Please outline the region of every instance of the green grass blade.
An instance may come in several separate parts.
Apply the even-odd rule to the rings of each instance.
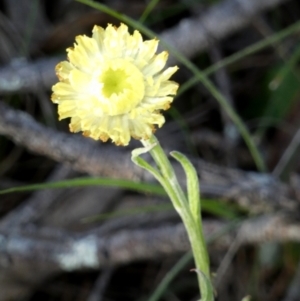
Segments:
[[[215,64],[209,67],[203,71],[204,75],[208,76],[212,74],[221,68],[223,68],[242,59],[263,49],[299,31],[300,31],[300,20],[292,25],[285,29],[266,38],[265,39],[245,48],[242,50],[219,61]],[[183,84],[180,87],[177,95],[180,95],[197,83],[199,81],[197,77],[194,76]]]
[[[23,44],[20,48],[20,55],[24,56],[26,57],[29,53],[30,40],[31,40],[33,33],[34,28],[36,21],[38,9],[38,5],[42,5],[38,3],[38,0],[32,0],[31,2],[30,13],[27,20],[28,20],[26,26],[26,30],[23,42],[22,44]]]
[[[140,215],[138,214],[152,213],[161,212],[172,211],[176,212],[173,206],[169,201],[168,203],[158,204],[157,204],[150,206],[146,206],[138,207],[133,209],[116,211],[101,214],[93,215],[86,217],[81,221],[87,223],[107,220],[109,219],[122,217]]]
[[[139,22],[144,23],[147,18],[152,11],[158,3],[161,0],[151,0],[148,4],[141,17],[140,16]]]
[[[191,252],[187,252],[185,255],[180,258],[180,259],[166,275],[157,287],[148,300],[149,301],[158,301],[165,292],[170,284],[173,280],[186,265],[191,261],[193,257]]]
[[[16,187],[9,188],[4,190],[0,190],[0,195],[12,193],[35,191],[39,190],[48,189],[74,188],[78,187],[101,186],[114,187],[126,189],[142,193],[148,193],[153,195],[165,197],[167,195],[164,189],[160,185],[141,182],[136,182],[128,180],[124,180],[107,178],[86,178],[78,178],[61,181],[47,183],[27,185]],[[233,206],[223,203],[217,200],[209,199],[202,199],[201,202],[202,206],[202,210],[211,214],[227,219],[232,219],[238,217],[238,209]]]
[[[93,186],[104,186],[120,188],[128,189],[130,190],[164,196],[166,195],[164,189],[159,185],[147,183],[136,182],[128,180],[124,180],[107,178],[78,178],[74,179],[67,180],[40,184],[35,184],[11,188],[3,190],[0,190],[0,195],[10,193],[30,191],[46,189],[70,188],[74,187]]]
[[[165,204],[159,204],[151,206],[147,206],[130,210],[125,210],[116,212],[99,214],[86,217],[81,221],[86,222],[90,222],[101,221],[113,218],[120,217],[124,217],[130,215],[135,215],[152,212],[175,211],[173,206],[170,202]],[[201,199],[202,211],[216,216],[228,220],[232,220],[237,219],[239,215],[238,210],[231,205],[225,204],[217,200],[207,199]]]
[[[177,123],[181,130],[184,137],[185,142],[189,150],[194,157],[199,157],[198,152],[196,148],[191,139],[191,132],[187,123],[181,113],[173,106],[171,106],[171,107],[167,112],[172,119]]]

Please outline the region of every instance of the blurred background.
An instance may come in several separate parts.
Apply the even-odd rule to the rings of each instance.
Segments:
[[[72,46],[78,34],[90,35],[95,24],[105,27],[109,23],[119,25],[124,15],[152,30],[156,36],[178,51],[179,56],[170,49],[169,64],[181,67],[173,79],[181,84],[171,109],[165,112],[167,123],[156,134],[166,151],[177,150],[186,154],[194,163],[200,178],[204,230],[208,243],[217,301],[241,300],[249,294],[253,300],[274,301],[300,301],[300,177],[299,145],[300,141],[300,4],[298,0],[122,0],[95,1],[93,6],[70,0],[0,0],[0,190],[26,185],[44,184],[43,189],[0,194],[0,301],[51,301],[112,301],[199,300],[196,276],[191,270],[194,266],[183,227],[167,198],[155,190],[155,181],[130,161],[131,150],[141,145],[137,140],[125,148],[84,138],[79,134],[69,134],[68,120],[58,122],[56,107],[51,101],[51,86],[57,81],[54,69],[58,62],[66,59],[66,48]],[[248,148],[250,138],[260,157],[255,157]],[[51,182],[65,181],[59,189],[50,189]],[[185,180],[182,170],[173,162],[183,185]],[[251,134],[246,142],[240,120]],[[113,17],[105,8],[121,13]]]

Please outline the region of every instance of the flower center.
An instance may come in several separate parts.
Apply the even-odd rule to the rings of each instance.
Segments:
[[[108,114],[113,115],[117,115],[127,113],[139,104],[143,99],[145,92],[144,78],[142,72],[133,64],[123,59],[118,59],[107,63],[106,63],[98,79],[101,86],[100,100],[103,111]]]
[[[102,92],[103,94],[106,98],[110,98],[113,93],[114,95],[114,93],[118,95],[122,93],[126,88],[130,88],[130,84],[127,82],[128,78],[128,77],[125,71],[121,69],[114,70],[112,69],[108,69],[103,75],[101,79],[101,80],[103,84]]]

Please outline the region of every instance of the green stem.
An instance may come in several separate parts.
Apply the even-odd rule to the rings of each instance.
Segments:
[[[207,284],[207,279],[210,279],[209,260],[202,228],[201,216],[199,212],[199,220],[195,220],[190,210],[187,198],[181,188],[176,177],[174,170],[171,164],[155,136],[154,135],[148,140],[141,141],[143,145],[148,148],[154,146],[150,149],[150,153],[158,167],[162,175],[160,182],[169,196],[176,210],[180,216],[183,222],[187,232],[191,246],[197,270],[200,271],[197,275],[203,301],[213,301],[213,295]],[[201,274],[202,272],[205,277]]]

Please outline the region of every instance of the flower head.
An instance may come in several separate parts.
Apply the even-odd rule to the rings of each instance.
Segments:
[[[107,141],[110,137],[116,145],[127,145],[132,137],[138,139],[149,139],[155,129],[155,125],[161,127],[165,120],[159,111],[168,109],[178,88],[178,84],[168,79],[178,70],[176,66],[162,71],[169,55],[165,51],[155,55],[158,44],[158,39],[143,41],[141,34],[136,30],[131,36],[126,25],[122,24],[118,28],[108,25],[106,29],[98,26],[94,26],[92,37],[82,36],[77,36],[74,47],[67,49],[69,61],[64,61],[55,66],[59,82],[53,86],[52,101],[58,104],[59,119],[70,118],[70,131],[75,132],[83,131],[83,134],[97,140]]]

